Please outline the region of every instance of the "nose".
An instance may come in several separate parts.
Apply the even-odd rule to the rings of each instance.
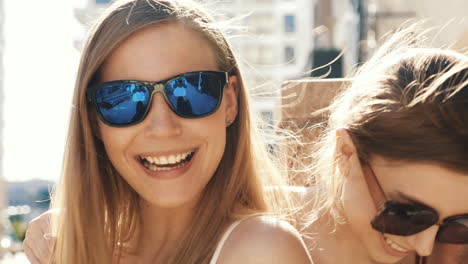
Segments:
[[[439,226],[435,225],[423,231],[409,237],[408,236],[408,240],[413,249],[415,249],[416,253],[421,256],[429,256],[432,252],[434,245],[436,236],[439,229]]]
[[[145,125],[145,130],[144,132],[146,137],[175,137],[181,135],[182,129],[180,121],[181,117],[179,117],[173,112],[168,104],[164,98],[162,94],[154,94],[149,111],[144,121],[141,123]]]

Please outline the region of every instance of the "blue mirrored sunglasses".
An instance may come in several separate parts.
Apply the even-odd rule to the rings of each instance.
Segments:
[[[118,127],[130,126],[138,123],[144,120],[149,111],[152,99],[155,93],[161,93],[174,113],[183,118],[199,118],[207,116],[217,111],[222,101],[223,89],[228,83],[228,76],[227,72],[219,71],[197,71],[180,74],[158,82],[148,82],[132,80],[120,80],[101,83],[88,87],[87,92],[87,98],[94,106],[101,120],[108,125]]]

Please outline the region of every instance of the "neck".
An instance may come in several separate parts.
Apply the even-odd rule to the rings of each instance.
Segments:
[[[179,239],[184,232],[190,225],[195,213],[196,201],[173,208],[162,208],[143,201],[141,204],[141,213],[142,219],[141,224],[142,240],[153,245],[159,241],[166,240],[163,242],[168,242],[175,239],[175,240]]]
[[[338,226],[336,232],[332,235],[336,245],[335,252],[337,252],[338,262],[336,263],[344,263],[352,258],[355,263],[371,264],[375,264],[370,258],[365,247],[362,243],[354,234],[346,223]]]
[[[135,248],[135,252],[125,258],[135,257],[140,260],[146,260],[142,263],[163,263],[171,256],[172,256],[189,228],[195,213],[196,201],[173,208],[162,208],[142,200],[140,203],[140,208],[141,222],[137,225],[136,235],[129,244],[130,248]]]

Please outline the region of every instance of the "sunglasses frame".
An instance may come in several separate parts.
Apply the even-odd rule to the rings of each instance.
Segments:
[[[377,215],[373,218],[376,219],[386,208],[386,204],[389,202],[393,202],[401,204],[411,205],[391,200],[386,196],[384,191],[378,180],[376,175],[371,165],[367,162],[361,163],[370,170],[370,173],[367,173],[363,170],[364,177],[366,182],[373,201],[375,205],[377,210]],[[450,216],[444,219],[440,219],[438,212],[433,208],[422,205],[416,205],[419,207],[424,208],[429,211],[433,212],[437,217],[438,221],[432,225],[438,225],[439,229],[436,236],[436,241],[439,236],[440,228],[445,224],[458,219],[468,218],[468,214],[465,214]],[[419,233],[427,229],[432,226],[428,226],[428,227],[422,230],[411,235]],[[373,227],[375,231],[384,232],[379,230],[378,230]],[[442,242],[445,243],[451,243],[449,242]],[[452,243],[455,244],[461,244],[459,243]],[[466,242],[462,244],[467,244]]]
[[[193,71],[176,75],[160,81],[153,82],[134,80],[117,80],[106,82],[104,82],[89,86],[86,91],[87,101],[93,105],[100,119],[107,125],[114,127],[126,127],[135,125],[143,121],[146,117],[151,107],[151,104],[155,94],[158,93],[162,94],[166,102],[172,111],[178,116],[183,118],[194,119],[205,117],[215,113],[220,107],[223,97],[223,90],[229,83],[229,76],[227,72],[223,71]],[[172,105],[166,93],[166,85],[174,80],[189,76],[197,75],[198,74],[207,74],[216,76],[223,84],[219,92],[220,96],[216,106],[213,110],[205,114],[193,117],[189,117],[179,114]],[[148,104],[144,113],[138,121],[127,124],[117,124],[109,122],[102,116],[95,98],[98,89],[104,86],[112,85],[115,84],[135,84],[147,87],[150,94]]]

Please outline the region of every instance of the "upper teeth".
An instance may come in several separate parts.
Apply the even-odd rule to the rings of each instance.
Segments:
[[[187,152],[178,154],[174,154],[165,156],[143,156],[140,158],[144,159],[149,162],[158,165],[160,165],[175,164],[187,158],[187,156],[191,154],[194,151],[189,151]]]
[[[401,247],[395,243],[387,237],[385,237],[384,236],[385,240],[390,247],[400,252],[405,253],[409,251]]]

